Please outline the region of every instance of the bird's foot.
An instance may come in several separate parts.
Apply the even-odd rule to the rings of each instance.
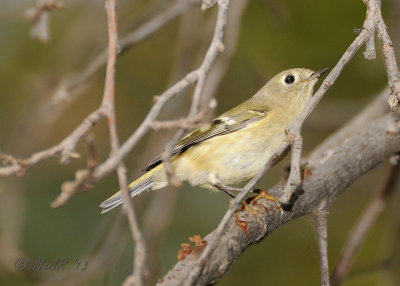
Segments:
[[[252,214],[253,215],[257,216],[262,213],[261,212],[261,211],[253,206],[249,200],[246,200],[242,202],[240,207],[236,210],[236,213],[244,210]],[[251,197],[250,199],[252,199]]]
[[[252,191],[257,194],[255,197],[251,198],[251,203],[253,204],[257,201],[261,199],[264,199],[269,200],[274,202],[281,213],[282,216],[283,214],[283,209],[279,201],[279,198],[273,196],[266,191],[261,189],[256,189]]]
[[[300,196],[304,194],[304,189],[303,191],[302,185],[300,185],[292,192],[284,193],[279,200],[279,202],[284,211],[292,211],[292,209],[295,203]]]

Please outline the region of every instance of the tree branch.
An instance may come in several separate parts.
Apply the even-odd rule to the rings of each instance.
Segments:
[[[383,46],[382,48],[385,61],[385,66],[389,84],[390,89],[390,93],[389,97],[388,102],[392,111],[396,111],[400,103],[400,73],[398,67],[392,42],[388,33],[387,34],[387,29],[381,14],[381,10],[380,8],[381,4],[381,0],[375,0],[379,3],[379,7],[377,15],[377,27],[378,37],[382,40]]]
[[[345,52],[339,61],[326,78],[318,90],[296,120],[286,129],[288,134],[286,138],[272,155],[264,166],[255,177],[251,179],[236,197],[225,214],[215,232],[215,239],[209,242],[200,257],[196,266],[192,269],[191,273],[186,282],[188,285],[193,284],[202,276],[202,272],[209,255],[215,250],[218,241],[229,221],[243,200],[250,192],[254,188],[256,184],[286,150],[296,137],[300,136],[305,119],[309,116],[315,107],[329,88],[335,81],[348,62],[349,62],[358,50],[368,39],[375,23],[375,16],[378,8],[376,1],[370,1],[366,3],[367,7],[366,17],[363,25],[364,29],[360,33]],[[288,186],[280,200],[281,203],[285,204],[289,203],[290,198],[295,189],[295,184],[291,182],[287,182]],[[296,158],[296,165],[290,166],[295,169],[300,168],[300,155],[301,148],[296,152],[291,154]],[[292,179],[298,180],[292,176]]]
[[[0,176],[20,175],[24,174],[27,169],[43,160],[56,156],[60,156],[60,163],[66,163],[72,158],[78,158],[80,155],[74,152],[76,145],[85,134],[95,125],[102,119],[106,116],[103,109],[100,105],[100,107],[87,116],[78,127],[64,139],[59,143],[52,147],[33,154],[29,158],[25,159],[17,159],[9,155],[8,156],[13,159],[8,162],[12,163],[0,168]]]
[[[390,155],[400,150],[400,127],[399,118],[394,114],[388,114],[377,119],[373,122],[351,135],[345,142],[333,149],[333,155],[323,161],[319,159],[312,176],[306,178],[303,186],[305,193],[298,199],[291,212],[281,212],[275,203],[262,199],[252,203],[259,215],[255,216],[244,210],[236,213],[235,218],[230,219],[224,231],[220,237],[218,228],[204,238],[206,244],[216,244],[216,248],[206,260],[202,260],[202,254],[208,248],[195,250],[183,260],[177,263],[160,281],[157,285],[184,285],[197,265],[203,263],[203,273],[193,285],[203,285],[213,283],[219,279],[229,268],[232,264],[248,246],[262,239],[275,229],[287,222],[306,214],[318,211],[323,206],[329,207],[343,191],[362,175],[380,163]],[[278,194],[282,191],[284,186],[278,185],[268,191],[272,194]],[[348,154],[356,154],[363,160],[356,160]]]
[[[330,286],[329,275],[328,250],[328,236],[327,221],[329,212],[325,210],[321,210],[314,214],[316,223],[317,234],[318,238],[318,242],[320,258],[320,264],[321,282],[321,286]]]
[[[111,150],[111,154],[116,153],[119,147],[119,142],[116,124],[116,119],[114,102],[115,94],[115,79],[116,61],[118,50],[118,39],[117,16],[116,11],[117,7],[116,0],[106,0],[105,4],[107,13],[108,25],[108,35],[109,39],[108,50],[108,56],[106,74],[104,93],[102,105],[107,115]],[[122,160],[118,163],[117,172],[119,184],[122,191],[123,205],[123,210],[127,216],[135,245],[133,259],[133,274],[127,278],[125,285],[135,285],[140,286],[144,285],[144,280],[146,253],[146,246],[137,221],[130,199],[130,197],[127,186],[126,169]]]
[[[360,112],[354,117],[344,124],[341,128],[336,131],[319,145],[314,148],[314,152],[308,156],[306,160],[308,164],[308,168],[312,170],[314,165],[319,163],[315,161],[328,156],[330,156],[331,150],[340,144],[355,132],[359,130],[366,124],[380,117],[385,114],[387,114],[390,110],[387,103],[387,97],[390,90],[386,87],[377,97]]]
[[[120,159],[126,156],[137,143],[150,129],[154,121],[158,116],[165,103],[189,86],[189,85],[198,81],[200,77],[205,78],[206,75],[217,54],[220,50],[224,27],[226,22],[226,12],[229,1],[223,0],[223,6],[220,8],[219,13],[213,39],[205,58],[199,68],[189,73],[159,96],[156,97],[156,102],[150,110],[144,120],[130,137],[125,142],[114,156],[110,156],[105,162],[98,166],[94,173],[94,177],[98,179],[104,176],[114,169]],[[202,85],[200,85],[195,96],[194,102],[191,109],[197,112],[199,95],[201,95]],[[191,112],[188,116],[192,116]]]
[[[192,102],[188,116],[188,119],[197,117],[201,101],[201,98],[207,76],[218,54],[224,52],[223,36],[224,38],[225,27],[227,20],[227,14],[230,0],[220,0],[218,3],[218,13],[213,36],[211,43],[207,51],[202,63],[198,69],[198,76],[192,100]],[[166,145],[164,155],[162,159],[163,160],[169,184],[178,188],[181,185],[174,174],[171,162],[170,161],[173,148],[182,137],[187,130],[181,127],[170,142]]]
[[[240,33],[240,25],[244,12],[249,1],[247,0],[233,1],[230,5],[229,12],[227,16],[227,27],[224,38],[226,48],[222,54],[218,57],[209,72],[201,99],[201,105],[199,115],[210,108],[210,103],[212,108],[214,103],[216,103],[214,98],[218,87],[224,75],[227,71],[237,45],[238,37]],[[146,210],[144,228],[147,239],[150,259],[152,258],[151,253],[153,253],[153,260],[158,260],[158,248],[154,244],[160,240],[161,232],[166,228],[174,203],[173,199],[177,198],[175,190],[169,190],[166,192],[161,192],[153,195],[151,206]],[[192,34],[193,29],[199,25],[198,21],[194,21],[192,15],[188,14],[185,16],[187,21],[183,21],[184,28],[183,41],[187,41],[194,38],[189,36]],[[179,54],[183,59],[178,60],[178,64],[183,61],[187,65],[184,54],[193,54],[193,49],[198,51],[197,46],[190,45],[192,49],[191,53],[186,50],[180,52]],[[174,105],[175,110],[173,113],[175,116],[181,105]],[[150,270],[155,263],[149,262]],[[151,273],[150,277],[156,278]],[[157,143],[161,142],[158,138]],[[209,116],[212,114],[204,114]],[[204,108],[207,104],[209,106]],[[190,119],[186,117],[185,120]]]
[[[119,45],[119,53],[122,54],[139,43],[151,36],[161,28],[174,19],[181,15],[188,10],[201,2],[200,0],[176,0],[172,6],[139,27],[130,33],[121,38]],[[103,68],[107,60],[107,49],[104,49],[93,61],[88,64],[86,68],[79,72],[69,76],[60,83],[54,93],[52,101],[55,104],[66,101],[70,101],[72,94],[82,93],[84,85],[98,72]]]
[[[358,220],[350,233],[344,246],[331,276],[331,280],[332,286],[337,286],[341,285],[351,268],[354,257],[369,231],[374,224],[379,215],[383,210],[386,204],[388,197],[394,192],[399,175],[400,167],[398,155],[394,155],[393,158],[395,162],[391,162],[389,171],[382,185],[376,193],[371,201],[360,216]]]
[[[110,155],[108,159],[97,167],[92,171],[80,170],[76,173],[76,178],[75,182],[68,182],[64,185],[63,192],[53,205],[55,207],[62,205],[76,192],[89,187],[95,182],[116,168],[122,158],[124,158],[143,136],[148,132],[164,106],[168,101],[174,97],[191,84],[197,82],[201,77],[204,81],[206,75],[222,46],[222,40],[226,19],[227,5],[224,5],[222,11],[218,17],[214,35],[212,42],[203,62],[199,68],[189,73],[159,96],[155,97],[156,101],[144,120],[136,130],[118,150]],[[101,105],[98,109],[93,112],[68,136],[61,142],[53,147],[34,154],[28,159],[14,159],[12,164],[0,168],[0,176],[7,176],[15,174],[22,174],[29,167],[47,158],[61,154],[61,163],[65,163],[72,157],[78,157],[73,151],[79,141],[90,129],[94,125],[98,123],[105,115],[104,106]],[[195,99],[191,107],[192,112],[197,112],[199,104],[199,100],[204,84],[200,84],[194,97]],[[188,117],[193,117],[191,112]]]
[[[336,80],[344,68],[360,48],[361,46],[365,44],[374,32],[377,20],[376,19],[377,12],[380,7],[378,7],[376,0],[371,0],[369,1],[365,1],[367,8],[365,20],[363,24],[363,28],[361,32],[347,49],[338,62],[326,78],[318,90],[313,96],[309,103],[296,120],[291,125],[287,127],[287,132],[289,135],[292,133],[293,138],[300,136],[304,123],[329,88]],[[295,177],[289,175],[289,179],[285,187],[285,192],[280,198],[280,202],[284,204],[288,204],[292,194],[298,186],[301,180],[297,173]],[[290,156],[294,157],[291,162],[291,169],[295,170],[295,171],[300,169],[301,161],[301,148],[297,148]]]
[[[30,35],[32,39],[36,39],[45,43],[47,43],[50,37],[49,26],[50,13],[54,10],[63,8],[64,4],[62,0],[38,0],[35,6],[25,11],[24,15],[26,19],[30,21],[32,26],[31,28]]]

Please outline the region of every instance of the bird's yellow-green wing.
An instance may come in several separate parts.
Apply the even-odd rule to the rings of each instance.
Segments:
[[[247,109],[241,112],[235,112],[237,107],[229,112],[223,114],[219,117],[215,119],[207,126],[196,129],[181,139],[173,149],[171,155],[172,156],[183,153],[189,148],[213,137],[227,134],[244,128],[250,124],[263,118],[268,115],[268,109],[264,110]],[[150,162],[148,166],[144,170],[146,172],[161,164],[163,153]]]

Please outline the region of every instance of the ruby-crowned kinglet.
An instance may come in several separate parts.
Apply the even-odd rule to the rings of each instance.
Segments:
[[[286,137],[285,127],[294,121],[312,97],[313,88],[318,79],[327,69],[314,72],[308,69],[297,68],[284,71],[274,77],[251,98],[216,118],[207,126],[194,130],[179,141],[172,151],[171,161],[174,172],[178,180],[182,181],[187,180],[190,184],[210,189],[220,189],[233,196],[230,192],[233,188],[228,186],[240,183],[255,176]],[[145,170],[146,173],[128,185],[130,196],[133,197],[145,190],[155,190],[167,186],[168,182],[161,155],[151,161]],[[121,190],[100,205],[103,214],[122,203]]]

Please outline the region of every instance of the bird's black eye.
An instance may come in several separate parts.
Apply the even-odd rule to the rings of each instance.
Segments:
[[[290,84],[294,82],[295,81],[295,77],[293,75],[289,75],[285,77],[284,81],[286,84]]]

